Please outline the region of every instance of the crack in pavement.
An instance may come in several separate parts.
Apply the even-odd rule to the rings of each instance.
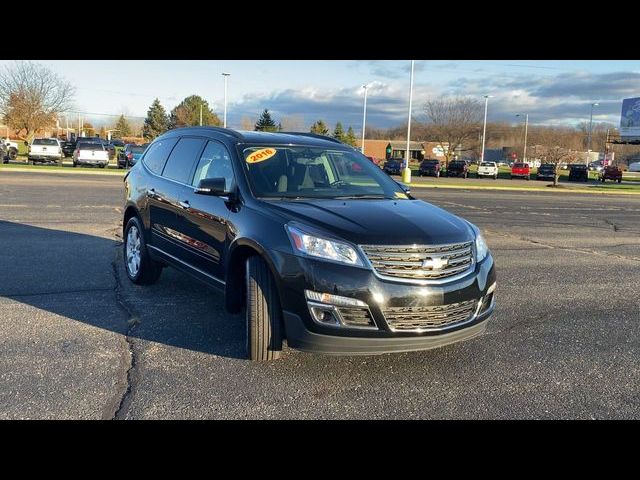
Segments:
[[[103,419],[126,419],[139,378],[139,374],[137,368],[137,360],[138,356],[132,335],[136,327],[140,322],[139,317],[127,303],[122,294],[122,285],[118,269],[118,264],[120,249],[123,244],[119,242],[115,247],[115,258],[111,263],[115,284],[114,291],[118,308],[124,313],[127,319],[127,328],[121,338],[122,340],[123,354],[121,358],[120,369],[120,379],[116,384],[116,393],[108,403],[103,410]]]
[[[608,219],[604,219],[604,222],[611,226],[612,227],[614,232],[618,232],[620,228],[619,227],[617,224],[612,221]]]
[[[513,234],[494,231],[495,230],[485,229],[486,233],[493,235],[514,239],[530,243],[534,245],[538,245],[550,249],[555,249],[573,252],[576,253],[584,253],[611,258],[615,258],[623,260],[628,260],[636,262],[640,262],[640,257],[629,256],[608,252],[587,249],[583,249],[572,247],[565,247],[534,240],[521,236]]]

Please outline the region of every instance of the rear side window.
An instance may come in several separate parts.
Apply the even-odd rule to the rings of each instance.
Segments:
[[[35,139],[32,144],[35,145],[55,146],[59,145],[55,139]]]
[[[204,140],[199,138],[181,138],[171,152],[163,171],[162,176],[175,181],[187,184],[189,181],[191,170],[203,146]]]
[[[163,169],[169,155],[177,140],[176,138],[168,138],[153,143],[149,148],[144,157],[143,161],[146,167],[150,169],[154,174],[160,175]]]

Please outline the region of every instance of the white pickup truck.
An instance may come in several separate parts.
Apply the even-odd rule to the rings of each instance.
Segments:
[[[479,178],[484,176],[489,177],[493,177],[491,178],[497,179],[498,175],[498,166],[496,162],[481,162],[478,168],[477,173],[477,177]]]
[[[59,140],[55,138],[42,138],[40,139],[34,139],[28,149],[28,161],[35,165],[37,163],[45,163],[49,162],[60,163],[62,162],[63,154]]]
[[[92,142],[83,142],[80,138],[73,155],[73,166],[76,167],[79,165],[96,165],[104,169],[109,163],[108,151],[104,147],[102,143]]]

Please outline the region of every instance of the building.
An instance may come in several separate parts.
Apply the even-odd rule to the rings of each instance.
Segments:
[[[365,140],[365,149],[364,154],[377,159],[400,158],[405,158],[407,144],[406,140]],[[417,161],[427,158],[444,160],[447,146],[444,148],[437,142],[422,142],[412,141],[410,144],[410,159]],[[361,140],[357,140],[357,148],[361,147]]]

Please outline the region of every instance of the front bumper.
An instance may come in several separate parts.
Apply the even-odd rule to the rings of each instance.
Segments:
[[[443,284],[419,285],[383,279],[376,276],[372,270],[310,259],[278,252],[272,252],[283,312],[286,338],[289,346],[300,350],[333,354],[370,354],[428,349],[467,339],[482,333],[495,307],[495,292],[488,298],[488,291],[496,280],[495,267],[491,254],[476,266],[469,274],[458,280]],[[413,331],[391,330],[385,318],[386,308],[406,307],[417,308],[446,305],[473,300],[477,302],[490,298],[490,305],[479,306],[470,319],[439,330]],[[305,289],[359,300],[367,303],[375,328],[350,328],[319,324],[311,318],[304,292]]]

